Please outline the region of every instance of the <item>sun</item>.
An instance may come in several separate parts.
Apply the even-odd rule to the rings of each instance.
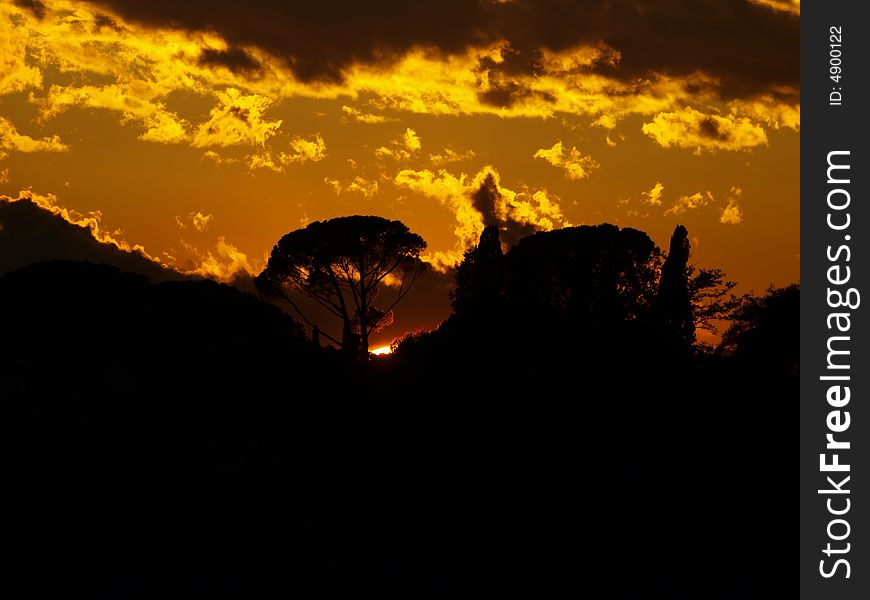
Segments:
[[[392,353],[392,349],[390,345],[385,345],[370,350],[370,354],[377,355],[387,355]]]

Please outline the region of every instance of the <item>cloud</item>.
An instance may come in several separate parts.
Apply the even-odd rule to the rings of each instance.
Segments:
[[[742,195],[742,189],[735,186],[730,189],[732,195],[727,198],[728,202],[726,207],[724,207],[721,213],[719,221],[720,223],[734,225],[743,223],[743,212],[738,204],[738,200]]]
[[[293,163],[303,163],[307,161],[318,162],[326,157],[326,144],[319,133],[308,139],[297,136],[293,138],[290,143],[293,153],[289,154],[282,154],[282,162]]]
[[[68,150],[67,146],[61,142],[60,138],[56,135],[40,139],[36,139],[19,133],[14,124],[4,117],[0,116],[0,148],[7,150],[29,153],[34,152],[64,152]]]
[[[416,152],[420,150],[422,146],[422,143],[417,133],[412,128],[407,128],[402,138],[405,148],[410,152]]]
[[[282,88],[293,94],[292,83],[265,67],[258,72],[243,68],[244,56],[214,35],[192,35],[182,31],[145,29],[93,10],[88,4],[57,1],[46,3],[47,15],[39,21],[28,11],[17,10],[4,2],[0,7],[0,94],[32,88],[30,101],[37,105],[43,122],[73,107],[96,108],[120,113],[122,123],[144,127],[140,139],[162,143],[192,141],[189,123],[165,107],[174,91],[204,97],[220,96],[228,89],[257,89],[270,98],[280,97]],[[54,84],[45,93],[42,86],[43,70],[64,72],[63,85]],[[244,54],[259,64],[260,51],[244,49]]]
[[[423,259],[441,269],[457,265],[461,261],[463,252],[478,242],[481,233],[486,225],[497,224],[502,232],[502,241],[509,247],[522,237],[537,231],[546,231],[571,225],[563,214],[558,201],[545,190],[525,190],[517,192],[501,185],[500,176],[494,167],[486,166],[472,177],[463,173],[457,176],[443,169],[436,173],[428,169],[418,170],[405,169],[399,172],[393,181],[396,185],[437,200],[454,214],[455,221],[454,234],[457,241],[452,249],[432,252]]]
[[[102,225],[102,214],[97,211],[84,214],[60,205],[56,196],[51,194],[43,195],[28,191],[21,191],[17,197],[0,195],[0,273],[5,273],[35,262],[60,259],[89,261],[95,263],[113,265],[125,271],[143,274],[155,281],[182,278],[181,274],[163,266],[146,252],[142,246],[130,243],[124,240],[120,231],[109,231]]]
[[[31,263],[52,260],[80,260],[115,266],[124,271],[145,275],[152,281],[180,280],[195,275],[229,283],[259,272],[261,266],[220,236],[213,250],[203,252],[181,241],[191,258],[183,267],[172,260],[167,264],[148,254],[141,245],[130,243],[123,239],[121,231],[108,231],[102,222],[102,215],[98,210],[85,214],[62,206],[54,194],[41,195],[30,191],[21,191],[17,197],[0,195],[0,274],[12,271]],[[212,217],[196,210],[187,217],[190,226],[202,232],[212,221]],[[184,221],[178,216],[177,221],[184,225]]]
[[[237,74],[252,75],[256,76],[262,69],[260,63],[247,52],[239,48],[218,49],[212,48],[205,48],[201,53],[198,60],[201,65],[210,66],[222,66]]]
[[[269,152],[264,152],[259,154],[248,155],[245,159],[250,171],[254,171],[258,169],[266,169],[277,173],[281,173],[285,172],[285,164],[280,159],[280,155],[274,155]]]
[[[774,129],[788,128],[796,131],[800,131],[800,103],[779,102],[773,95],[763,95],[745,100],[735,100],[730,103],[731,110],[736,114],[752,119]]]
[[[169,108],[176,93],[215,98],[231,89],[277,103],[286,98],[366,98],[370,113],[348,106],[344,113],[360,122],[383,123],[385,110],[441,115],[488,114],[511,118],[569,115],[588,117],[593,124],[611,129],[628,116],[679,112],[688,104],[711,106],[761,125],[799,120],[798,23],[792,15],[737,0],[681,0],[665,3],[635,0],[623,3],[570,3],[553,0],[519,0],[508,3],[451,1],[415,3],[414,7],[392,0],[386,13],[335,1],[303,7],[253,0],[242,5],[224,0],[209,4],[160,1],[141,3],[118,1],[78,3],[48,2],[43,20],[7,2],[0,5],[0,92],[30,89],[45,121],[74,105],[119,112],[121,123],[142,127],[142,140],[164,143],[191,142],[201,148],[260,142],[275,130],[263,131],[219,111],[208,123],[192,125]],[[52,68],[71,76],[43,93],[43,71]]]
[[[642,124],[642,131],[662,147],[667,148],[673,147],[694,149],[699,153],[703,150],[727,150],[732,151],[745,150],[761,145],[766,145],[768,141],[765,130],[747,118],[734,115],[726,116],[702,113],[688,106],[680,112],[657,113],[652,122]]]
[[[33,100],[40,106],[40,119],[44,121],[63,112],[72,106],[82,106],[120,111],[123,122],[138,122],[146,129],[140,136],[141,140],[165,143],[175,143],[187,140],[186,122],[164,108],[162,103],[139,99],[124,86],[119,85],[68,87],[52,85],[47,96]]]
[[[142,98],[141,90],[137,90],[135,86],[112,84],[103,86],[66,86],[52,85],[46,96],[32,99],[40,108],[40,120],[44,122],[74,106],[82,106],[116,111],[121,113],[123,122],[134,122],[145,128],[138,138],[144,141],[164,143],[178,143],[188,140],[187,122],[174,113],[167,110],[162,102]]]
[[[383,158],[391,158],[397,160],[407,160],[421,150],[422,146],[422,142],[418,134],[412,128],[408,128],[397,139],[390,142],[390,146],[381,146],[375,149],[375,156]]]
[[[342,108],[342,112],[359,122],[367,124],[380,124],[388,122],[392,120],[383,115],[364,113],[358,109],[345,105]]]
[[[707,205],[713,202],[714,198],[711,192],[697,192],[691,195],[683,196],[670,208],[664,211],[664,216],[673,215],[681,215]]]
[[[195,211],[188,214],[186,221],[176,214],[175,220],[178,227],[183,230],[187,229],[188,223],[192,228],[201,233],[205,231],[213,221],[213,213],[206,214],[201,211]]]
[[[463,151],[459,151],[446,147],[438,154],[430,154],[429,159],[433,166],[440,166],[447,163],[457,162],[461,162],[473,159],[476,155],[474,151],[470,149]]]
[[[418,171],[407,169],[399,172],[393,181],[399,188],[406,188],[423,196],[436,199],[454,214],[455,221],[454,232],[457,242],[453,249],[440,253],[434,252],[425,258],[429,263],[453,266],[461,261],[464,250],[477,242],[484,227],[481,214],[474,208],[469,196],[482,182],[475,186],[466,174],[456,176],[444,169],[437,172],[426,169]]]
[[[343,0],[330,0],[302,5],[253,0],[243,3],[226,0],[204,3],[180,3],[173,0],[99,0],[92,3],[112,10],[131,21],[155,27],[181,27],[192,32],[216,32],[234,46],[256,46],[283,61],[299,80],[309,82],[342,82],[353,65],[388,65],[416,48],[430,48],[444,55],[461,55],[470,48],[505,40],[513,48],[514,60],[494,68],[490,76],[532,71],[541,66],[543,50],[557,53],[580,46],[609,48],[618,53],[618,70],[612,58],[589,64],[579,61],[573,69],[586,68],[630,82],[658,73],[681,77],[699,70],[720,81],[722,89],[744,96],[775,85],[799,86],[799,20],[790,12],[769,9],[786,3],[769,0],[760,5],[742,0],[635,0],[616,3],[549,0],[517,0],[510,2],[468,2],[464,0],[427,0],[411,3],[388,0],[375,12],[367,4]]]
[[[14,4],[19,7],[28,10],[35,15],[37,19],[42,19],[46,16],[47,10],[45,4],[39,0],[14,0]]]
[[[308,139],[297,136],[292,139],[289,145],[292,152],[280,152],[276,153],[269,150],[260,153],[247,156],[246,160],[249,167],[252,171],[258,169],[265,168],[282,174],[288,165],[295,164],[302,164],[307,161],[318,162],[326,158],[326,145],[319,133]]]
[[[734,199],[729,199],[727,206],[722,211],[719,222],[723,224],[740,224],[743,220],[743,214],[742,210]]]
[[[4,169],[0,170],[0,184],[8,183],[10,181],[10,177],[9,175],[10,171],[8,167]]]
[[[377,181],[371,181],[367,180],[361,176],[357,176],[352,180],[344,185],[337,179],[325,177],[323,182],[332,187],[337,195],[347,192],[360,194],[367,198],[375,197],[379,191],[379,186]]]
[[[29,88],[41,88],[43,80],[40,68],[28,61],[28,49],[31,43],[29,32],[20,19],[14,20],[11,15],[1,15],[5,17],[0,22],[0,96],[23,91]]]
[[[661,182],[656,182],[652,189],[642,194],[646,203],[650,205],[657,206],[662,204],[661,197],[663,193],[664,187]]]
[[[218,165],[230,164],[234,164],[238,162],[238,159],[235,158],[222,156],[216,152],[212,150],[206,150],[202,156],[202,160],[208,160],[213,162]]]
[[[225,236],[219,236],[214,251],[200,252],[196,247],[185,245],[186,250],[198,258],[199,265],[192,265],[185,271],[190,274],[195,274],[229,284],[237,279],[258,274],[262,269],[261,265],[255,263],[244,253],[231,243],[227,242]]]
[[[281,120],[270,121],[263,119],[263,114],[273,101],[257,94],[245,94],[234,88],[229,88],[223,92],[218,93],[219,104],[210,111],[210,119],[199,127],[193,139],[193,145],[197,147],[220,146],[229,146],[243,144],[264,146],[267,139],[273,136],[282,124]]]
[[[197,231],[201,232],[205,231],[213,220],[213,214],[204,214],[200,211],[196,211],[190,215],[194,227]]]
[[[533,158],[542,158],[551,164],[564,170],[566,178],[570,180],[579,180],[588,177],[591,171],[599,167],[599,163],[589,156],[584,156],[574,147],[567,151],[564,149],[561,141],[557,141],[552,147],[545,149],[540,149],[535,152]]]
[[[756,4],[762,5],[774,10],[790,13],[796,15],[800,15],[800,0],[749,0]]]

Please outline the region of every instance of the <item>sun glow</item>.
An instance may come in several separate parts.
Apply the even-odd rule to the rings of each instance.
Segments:
[[[370,353],[374,355],[387,355],[392,353],[392,349],[390,345],[384,345],[386,346],[381,346],[370,350]]]

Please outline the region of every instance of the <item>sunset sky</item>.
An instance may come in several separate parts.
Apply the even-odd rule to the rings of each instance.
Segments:
[[[163,264],[229,281],[238,270],[258,273],[279,237],[312,221],[350,214],[375,214],[402,221],[429,242],[424,258],[442,271],[455,265],[491,219],[501,223],[508,242],[513,232],[606,222],[645,230],[664,249],[675,224],[686,224],[693,244],[693,263],[720,267],[747,292],[799,279],[799,3],[782,0],[673,0],[609,2],[546,0],[447,0],[411,2],[141,1],[0,0],[0,196],[33,198],[45,208],[92,225],[98,238],[141,249]],[[490,175],[499,187],[494,206],[482,207],[472,197]]]

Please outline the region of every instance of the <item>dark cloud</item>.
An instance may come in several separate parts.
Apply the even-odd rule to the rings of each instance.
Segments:
[[[116,21],[116,20],[109,16],[104,14],[97,14],[94,19],[94,31],[97,32],[103,28],[107,28],[116,31],[120,32],[122,29]]]
[[[489,57],[482,58],[478,75],[482,78],[485,73],[489,83],[489,90],[478,95],[481,101],[497,107],[509,108],[518,101],[534,97],[553,103],[557,99],[549,95],[518,84],[515,78],[522,75],[538,75],[542,70],[542,53],[537,49],[530,49],[525,52],[521,52],[514,48],[506,48],[502,54],[502,62],[497,62]]]
[[[218,32],[234,46],[255,45],[283,59],[302,80],[341,80],[342,70],[353,62],[370,63],[389,61],[415,46],[431,47],[447,54],[460,52],[469,47],[506,38],[513,48],[509,60],[489,67],[506,75],[522,72],[535,73],[541,49],[562,50],[582,44],[607,44],[622,53],[618,66],[602,64],[595,68],[629,82],[655,74],[686,75],[701,70],[721,81],[723,95],[741,96],[799,84],[799,17],[743,0],[640,0],[617,2],[582,0],[515,0],[511,2],[452,0],[387,0],[365,3],[356,1],[324,0],[314,3],[292,3],[275,0],[191,0],[183,3],[175,0],[91,0],[136,22]],[[496,103],[510,102],[517,92],[506,91],[490,99]]]
[[[603,63],[598,69],[608,74],[626,80],[643,78],[652,74],[687,75],[700,70],[721,80],[723,94],[734,96],[745,95],[782,86],[799,86],[799,19],[793,15],[777,11],[743,0],[640,0],[619,2],[551,0],[533,1],[512,4],[517,14],[510,20],[511,42],[525,53],[541,47],[557,50],[569,48],[580,42],[602,42],[619,51],[622,56],[616,67]]]
[[[117,267],[124,271],[144,275],[153,281],[181,279],[182,275],[172,270],[164,268],[140,254],[123,251],[113,245],[102,243],[95,239],[88,228],[72,224],[61,217],[41,208],[27,198],[11,202],[0,197],[0,275],[13,271],[32,263],[61,259],[87,261],[97,264],[105,264]]]
[[[207,49],[202,52],[198,60],[200,64],[210,66],[224,66],[234,73],[251,75],[261,72],[262,68],[259,62],[246,52],[239,48],[231,48],[226,50],[221,50]]]
[[[493,175],[490,173],[486,177],[478,190],[471,194],[472,204],[477,211],[481,213],[485,227],[499,224],[499,219],[497,215],[497,208],[498,204],[501,199],[501,195],[499,191]]]
[[[40,20],[44,18],[46,14],[46,6],[39,0],[15,0],[14,4],[18,7],[26,9],[33,13]]]
[[[557,99],[550,94],[530,89],[513,81],[505,81],[492,87],[487,91],[479,94],[481,101],[491,105],[503,108],[509,108],[519,101],[535,97],[550,103],[554,103]]]
[[[728,139],[728,135],[727,132],[721,130],[718,123],[713,119],[708,117],[701,120],[699,124],[699,132],[704,136],[715,140],[724,141]]]
[[[182,2],[174,0],[154,0],[147,2],[132,0],[92,0],[92,3],[114,10],[126,19],[146,24],[218,32],[234,46],[257,46],[284,59],[302,80],[340,80],[342,68],[354,62],[377,62],[394,57],[417,45],[434,47],[448,53],[459,52],[472,43],[493,39],[486,27],[490,10],[485,4],[460,0],[442,0],[438,2],[408,2],[401,0],[389,0],[377,2],[358,2],[327,0],[320,2],[286,2],[275,0],[193,0]]]
[[[489,173],[486,177],[478,190],[473,193],[471,197],[474,208],[480,212],[485,226],[498,225],[500,232],[500,238],[505,247],[509,248],[515,245],[524,237],[531,235],[537,231],[534,225],[529,223],[520,223],[509,218],[505,219],[499,216],[499,206],[504,206],[504,200],[492,173]]]

